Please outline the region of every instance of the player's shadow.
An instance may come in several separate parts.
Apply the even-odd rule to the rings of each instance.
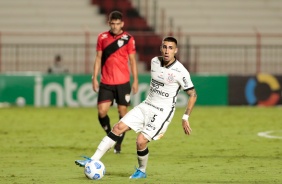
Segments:
[[[128,179],[131,174],[127,172],[123,171],[125,172],[119,171],[109,171],[111,172],[106,172],[107,177],[108,176],[119,177],[123,178],[126,177],[128,177]]]

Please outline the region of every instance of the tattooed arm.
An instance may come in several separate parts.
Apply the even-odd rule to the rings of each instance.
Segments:
[[[188,119],[196,102],[197,98],[197,94],[195,89],[194,88],[189,90],[188,89],[187,93],[189,96],[189,97],[186,109],[182,118],[182,124],[185,134],[190,135],[192,131],[192,130],[190,126],[189,121]]]

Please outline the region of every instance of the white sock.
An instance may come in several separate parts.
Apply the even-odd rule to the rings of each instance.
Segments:
[[[138,160],[139,168],[138,169],[145,173],[146,171],[147,164],[149,155],[149,153],[144,156],[138,156],[140,155],[137,156]]]
[[[103,155],[115,144],[115,141],[110,138],[107,136],[105,136],[100,143],[96,151],[92,157],[90,158],[93,160],[100,160]]]

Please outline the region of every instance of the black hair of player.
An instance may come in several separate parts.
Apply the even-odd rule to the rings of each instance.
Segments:
[[[109,16],[109,20],[122,20],[123,16],[124,15],[120,12],[118,11],[114,11],[112,12],[111,12]]]
[[[165,41],[171,42],[174,42],[176,45],[177,47],[177,41],[174,37],[170,36],[166,37],[163,39],[163,43]]]

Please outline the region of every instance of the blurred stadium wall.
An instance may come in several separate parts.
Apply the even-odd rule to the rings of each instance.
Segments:
[[[179,51],[177,57],[189,70],[193,76],[227,76],[228,81],[232,81],[233,75],[241,82],[235,83],[241,91],[245,90],[243,99],[237,103],[226,100],[225,104],[244,104],[255,105],[271,96],[273,89],[273,79],[270,86],[266,79],[262,81],[260,76],[266,74],[274,77],[279,82],[274,91],[278,94],[279,98],[276,104],[280,104],[281,98],[282,48],[282,23],[281,19],[282,13],[282,1],[272,0],[239,0],[235,1],[231,0],[178,0],[177,2],[169,0],[50,0],[24,0],[18,1],[0,0],[0,69],[1,77],[16,73],[21,75],[25,74],[33,76],[42,75],[47,72],[48,67],[53,63],[55,55],[60,54],[63,59],[63,64],[69,69],[69,75],[91,75],[95,52],[96,38],[99,33],[109,29],[107,25],[107,14],[113,10],[122,11],[125,17],[125,30],[131,33],[136,39],[138,67],[140,74],[147,74],[150,69],[150,59],[154,56],[159,55],[159,46],[163,37],[169,35],[175,36],[179,42]],[[231,96],[227,85],[220,88],[228,88],[228,98]],[[249,82],[248,78],[253,78],[255,82]],[[246,90],[245,86],[254,85]],[[261,87],[260,83],[265,85]]]

